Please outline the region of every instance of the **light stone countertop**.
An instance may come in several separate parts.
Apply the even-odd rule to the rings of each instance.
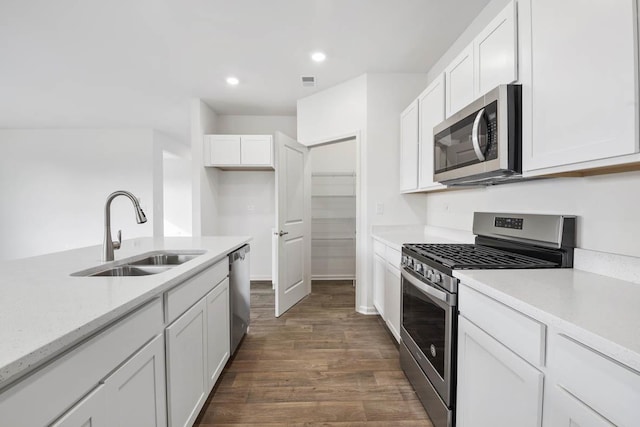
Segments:
[[[138,307],[223,258],[229,253],[250,241],[250,237],[231,236],[207,237],[142,238],[124,241],[120,250],[116,251],[116,261],[147,252],[159,250],[204,250],[204,254],[190,261],[159,274],[135,277],[71,277],[73,273],[103,264],[101,260],[101,245],[0,263],[0,389],[5,386]]]
[[[462,283],[570,336],[590,347],[640,372],[640,284],[633,283],[576,269],[537,269],[533,270],[458,270],[453,273]],[[459,302],[464,308],[464,301]]]

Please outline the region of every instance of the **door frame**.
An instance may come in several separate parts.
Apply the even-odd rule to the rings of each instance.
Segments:
[[[375,314],[375,310],[371,313],[367,310],[363,311],[363,306],[361,306],[359,297],[366,288],[364,281],[365,276],[363,270],[366,266],[365,258],[366,250],[366,234],[364,231],[364,218],[362,214],[362,208],[364,200],[364,195],[361,184],[362,178],[362,159],[363,155],[361,141],[361,133],[359,129],[355,131],[332,137],[325,138],[306,144],[311,151],[316,147],[333,144],[355,139],[356,153],[356,163],[355,168],[356,178],[355,182],[356,190],[356,268],[355,289],[356,293],[355,304],[355,311],[366,314]]]

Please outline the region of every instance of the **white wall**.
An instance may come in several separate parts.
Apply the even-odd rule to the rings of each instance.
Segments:
[[[273,135],[277,130],[295,139],[297,138],[297,129],[296,116],[267,116],[245,115],[218,115],[218,133],[229,134],[269,134]]]
[[[350,140],[314,147],[310,151],[310,158],[312,173],[330,173],[341,172],[346,173],[348,172],[355,173],[356,169],[356,142],[354,138]]]
[[[428,194],[426,220],[429,225],[471,230],[473,211],[493,211],[572,214],[579,216],[577,227],[577,244],[579,248],[635,256],[640,256],[640,247],[637,236],[640,236],[640,222],[637,217],[640,210],[640,199],[637,195],[640,184],[640,171],[580,178],[557,178],[509,184],[494,187],[452,191]],[[493,0],[428,73],[431,78],[437,75],[460,51],[506,4],[507,0]]]
[[[216,213],[217,235],[249,235],[253,237],[251,244],[251,280],[271,280],[272,276],[271,266],[272,258],[271,233],[275,223],[275,173],[271,171],[217,171]],[[273,134],[279,130],[295,139],[297,134],[296,116],[254,116],[220,115],[217,118],[216,133],[225,134]]]
[[[107,196],[115,190],[128,190],[138,197],[149,221],[139,226],[136,222],[131,202],[123,197],[116,198],[112,204],[111,222],[114,238],[118,229],[122,229],[124,239],[152,235],[156,220],[162,224],[161,211],[158,216],[154,207],[153,134],[152,130],[52,129],[34,130],[0,130],[0,145],[4,149],[0,160],[0,194],[2,206],[0,210],[0,259],[11,259],[103,243],[104,204]],[[96,261],[100,261],[101,253],[96,251]]]
[[[154,142],[156,155],[161,157],[162,193],[163,219],[163,236],[190,236],[192,232],[192,162],[190,146],[182,143],[161,132],[154,131]]]
[[[371,281],[371,229],[372,225],[423,223],[426,215],[424,196],[399,195],[399,114],[427,85],[427,74],[366,74],[298,101],[297,107],[299,141],[309,145],[321,141],[334,139],[359,131],[359,177],[361,188],[359,200],[359,232],[365,237],[358,240],[358,282],[356,292],[358,310],[368,312],[373,311]],[[377,205],[382,204],[383,214],[376,214]]]
[[[361,131],[363,138],[366,131],[366,119],[367,74],[353,79],[297,101],[297,120],[298,140],[304,144],[309,145],[322,140],[329,140],[338,138],[356,131]]]
[[[190,112],[191,126],[192,183],[192,235],[197,236],[218,235],[217,206],[217,183],[218,169],[204,167],[203,154],[203,135],[219,133],[217,129],[217,114],[205,103],[199,99],[192,99]]]

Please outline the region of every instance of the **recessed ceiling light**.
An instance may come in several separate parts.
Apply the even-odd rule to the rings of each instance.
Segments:
[[[239,79],[231,76],[226,79],[227,84],[234,86],[239,84]]]
[[[326,59],[326,55],[322,52],[316,52],[311,55],[312,60],[316,62],[322,62]]]

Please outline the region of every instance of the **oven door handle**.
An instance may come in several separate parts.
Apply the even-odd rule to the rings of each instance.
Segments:
[[[481,162],[485,160],[485,156],[480,147],[479,138],[479,128],[480,122],[484,114],[485,110],[483,107],[478,113],[475,119],[473,124],[472,135],[472,140],[473,148],[477,157]]]
[[[403,270],[401,273],[402,277],[409,282],[419,290],[424,293],[436,299],[445,303],[449,306],[455,306],[457,301],[456,300],[456,296],[440,290],[433,287],[419,280]]]

